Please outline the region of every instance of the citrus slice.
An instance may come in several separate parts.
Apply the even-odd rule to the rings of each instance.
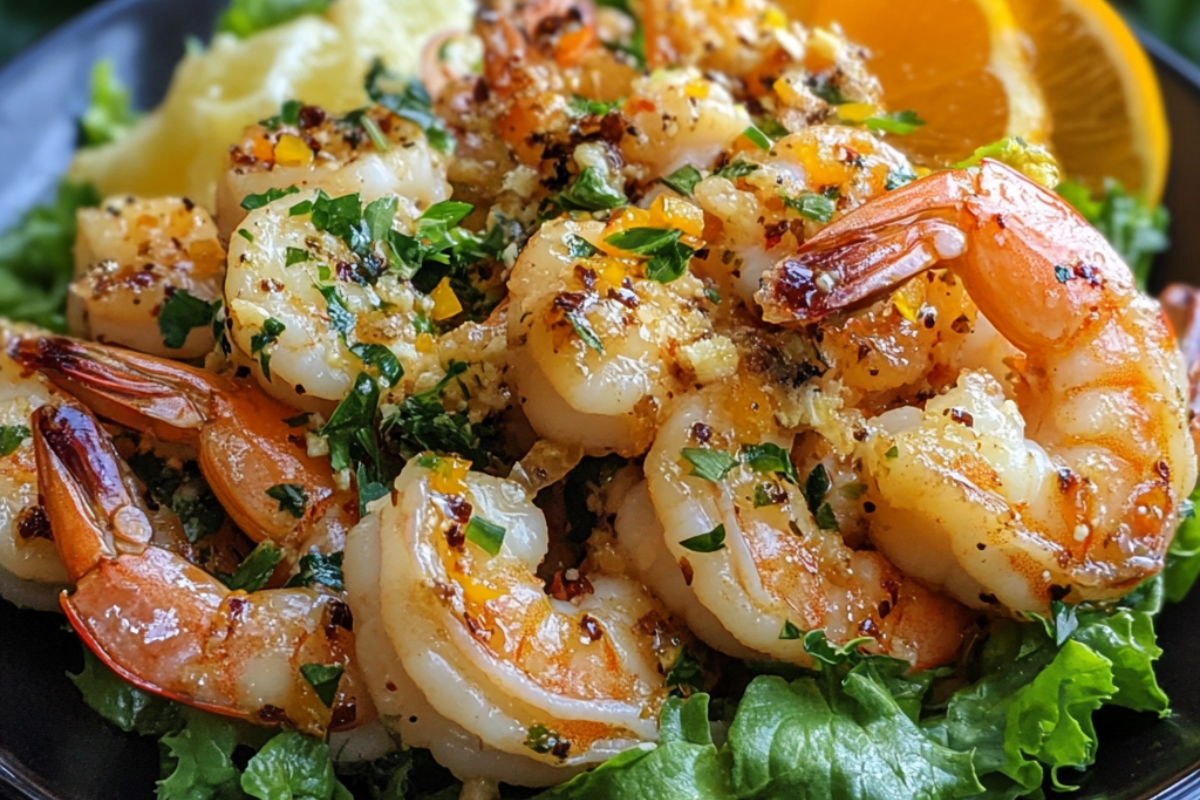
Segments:
[[[1067,176],[1098,190],[1107,176],[1120,180],[1128,190],[1155,204],[1161,199],[1168,169],[1169,137],[1162,97],[1153,66],[1124,20],[1103,0],[1008,0],[1017,24],[1033,44],[1033,68],[1052,115],[1052,143]]]
[[[914,110],[927,124],[908,136],[891,140],[917,162],[926,166],[944,166],[963,160],[981,146],[1013,134],[1042,142],[1049,134],[1048,115],[1017,23],[1004,0],[923,0],[916,4],[891,0],[783,0],[788,10],[806,24],[821,26],[840,25],[850,41],[866,46],[872,52],[868,67],[881,81],[889,110]]]
[[[932,167],[958,162],[977,148],[1008,135],[1050,145],[1068,176],[1098,191],[1109,176],[1153,202],[1158,202],[1165,182],[1169,144],[1163,104],[1151,63],[1122,19],[1102,0],[923,0],[918,4],[889,0],[781,0],[793,15],[810,25],[840,25],[850,40],[869,47],[873,56],[868,66],[883,82],[885,102],[891,110],[915,110],[928,124],[903,140],[892,140],[918,162]]]

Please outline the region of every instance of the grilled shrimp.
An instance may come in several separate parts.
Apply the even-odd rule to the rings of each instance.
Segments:
[[[380,499],[350,536],[344,569],[359,632],[359,658],[379,711],[408,745],[432,748],[435,757],[462,779],[491,779],[530,785],[557,783],[582,768],[657,737],[657,710],[666,696],[662,664],[678,653],[678,640],[663,635],[666,613],[640,585],[619,575],[590,573],[588,590],[568,602],[550,597],[534,571],[548,552],[546,520],[519,485],[470,471],[467,462],[427,455],[412,460],[397,481],[391,497]]]
[[[76,279],[71,285],[68,305],[72,330],[93,340],[129,347],[146,353],[177,358],[197,358],[213,350],[214,341],[211,326],[194,327],[180,346],[171,347],[158,323],[165,304],[177,293],[184,292],[208,304],[221,297],[225,273],[225,250],[218,240],[217,229],[208,212],[185,198],[141,199],[129,196],[108,199],[100,208],[79,210],[75,247]]]
[[[38,486],[57,550],[77,590],[60,598],[71,625],[91,649],[118,674],[138,687],[199,708],[261,724],[289,724],[313,734],[354,723],[357,713],[356,685],[349,658],[354,649],[349,610],[337,597],[306,588],[249,593],[228,590],[220,581],[151,541],[155,531],[138,486],[95,417],[77,405],[39,407],[31,419],[38,470]],[[336,696],[327,706],[301,673],[306,664],[342,669]]]
[[[743,151],[722,170],[697,184],[694,191],[695,202],[720,223],[720,235],[713,240],[708,257],[697,265],[698,272],[717,281],[724,291],[730,291],[749,305],[766,271],[826,224],[880,194],[901,177],[912,174],[905,157],[867,131],[843,126],[816,126],[781,139],[768,151]]]
[[[590,454],[617,452],[631,456],[644,452],[653,436],[659,409],[671,395],[694,383],[712,382],[736,368],[737,356],[729,340],[714,335],[705,310],[711,306],[702,283],[687,272],[665,284],[647,277],[645,262],[604,242],[612,234],[637,227],[682,229],[681,237],[696,244],[704,225],[698,209],[674,198],[664,198],[652,213],[633,209],[609,222],[559,220],[545,224],[523,251],[510,276],[509,343],[523,411],[539,435],[566,444],[580,444]]]
[[[25,332],[0,324],[0,413],[0,565],[0,595],[17,605],[49,610],[57,607],[57,594],[68,582],[67,574],[56,552],[48,523],[37,494],[37,471],[30,426],[30,416],[39,406],[61,402],[61,394],[42,376],[24,370],[8,356],[8,346]]]
[[[637,573],[710,645],[740,658],[756,653],[802,665],[810,663],[802,641],[804,631],[823,629],[832,642],[844,643],[862,636],[875,640],[866,649],[910,661],[918,671],[951,660],[958,653],[969,618],[968,611],[953,600],[931,592],[895,568],[877,552],[853,550],[845,544],[830,511],[810,508],[799,487],[786,477],[793,437],[777,427],[770,395],[751,377],[743,377],[675,401],[645,461],[645,473],[654,516],[634,492],[617,520],[618,545],[641,567]],[[640,539],[660,533],[667,554]],[[681,591],[679,575],[689,591]]]
[[[25,368],[35,369],[106,418],[131,429],[149,431],[162,441],[188,443],[196,448],[200,470],[220,502],[237,525],[255,541],[268,540],[296,555],[311,550],[333,552],[342,549],[346,531],[357,522],[357,499],[352,492],[337,488],[328,459],[309,457],[301,428],[290,427],[287,420],[296,414],[246,382],[232,382],[214,374],[183,365],[106,346],[56,337],[22,340],[12,350],[14,359]],[[292,486],[304,500],[300,516],[267,493],[275,486]]]
[[[870,203],[826,229],[769,273],[760,297],[767,321],[790,324],[809,323],[874,296],[938,264],[962,280],[972,301],[1021,356],[1013,364],[1015,401],[1007,399],[996,375],[964,369],[953,390],[920,408],[901,408],[874,419],[861,453],[879,498],[871,537],[883,553],[909,574],[943,586],[968,605],[1045,612],[1053,598],[1076,601],[1117,597],[1160,570],[1178,520],[1179,506],[1196,480],[1195,452],[1188,431],[1185,367],[1159,305],[1137,292],[1131,272],[1107,242],[1063,200],[997,162],[986,161],[977,169],[941,172]]]
[[[271,191],[322,190],[332,197],[359,194],[366,203],[383,197],[398,197],[400,214],[412,222],[426,208],[449,197],[450,189],[444,177],[444,157],[431,147],[420,127],[379,105],[365,110],[356,120],[336,118],[317,107],[307,106],[295,110],[295,119],[250,126],[240,143],[231,148],[230,166],[218,188],[217,217],[223,239],[230,241],[248,211],[244,204],[249,196],[266,196]]]

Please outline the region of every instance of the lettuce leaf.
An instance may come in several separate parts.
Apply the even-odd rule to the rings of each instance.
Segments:
[[[97,146],[118,140],[136,123],[140,116],[132,107],[131,93],[118,77],[112,59],[103,59],[93,66],[91,77],[91,92],[89,105],[80,118],[80,125],[85,146]]]
[[[176,734],[165,736],[161,740],[164,751],[164,767],[172,770],[158,784],[158,800],[209,800],[213,798],[244,798],[240,783],[240,773],[233,761],[233,753],[239,742],[237,733],[230,721],[214,715],[192,709],[185,709],[183,713],[185,721],[184,727]]]
[[[1129,609],[1121,609],[1114,613],[1081,615],[1080,626],[1073,635],[1074,641],[1081,643],[1110,662],[1115,692],[1110,702],[1137,711],[1154,712],[1165,718],[1169,713],[1169,699],[1157,682],[1152,665],[1162,654],[1162,649],[1157,645],[1152,614]]]
[[[712,740],[708,719],[708,695],[697,694],[686,700],[671,697],[664,706],[660,721],[660,741],[657,747],[629,750],[611,759],[595,769],[537,796],[536,800],[611,800],[615,798],[670,798],[674,800],[732,800],[736,797],[729,784],[728,761],[720,755]]]
[[[1168,551],[1163,577],[1166,598],[1171,602],[1180,602],[1186,597],[1200,576],[1200,520],[1195,516],[1194,515],[1183,520]],[[1193,506],[1200,501],[1200,489],[1196,489],[1189,498]]]
[[[104,664],[89,649],[83,648],[84,666],[80,674],[67,673],[68,677],[80,691],[86,704],[108,721],[126,732],[136,732],[142,735],[159,736],[177,729],[180,725],[179,706],[165,699],[140,689],[122,679]]]
[[[91,185],[64,181],[59,186],[56,198],[51,204],[34,208],[27,212],[15,226],[0,236],[0,316],[10,320],[30,322],[57,331],[65,330],[65,302],[67,290],[73,274],[73,246],[76,233],[76,212],[79,208],[99,205],[100,197]]]
[[[326,743],[293,731],[284,731],[273,738],[250,760],[240,781],[241,787],[249,796],[263,800],[353,800],[352,795],[340,784],[335,776],[329,748]]]
[[[303,15],[324,13],[328,9],[331,0],[233,0],[218,20],[217,31],[231,33],[243,39],[261,31],[286,23]]]
[[[729,733],[734,787],[739,797],[770,798],[847,798],[946,798],[971,796],[981,791],[969,752],[959,752],[933,741],[904,713],[868,660],[854,666],[840,683],[833,675],[799,679],[790,683],[774,676],[756,678],[748,687]]]

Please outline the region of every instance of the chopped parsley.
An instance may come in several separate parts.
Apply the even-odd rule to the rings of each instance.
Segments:
[[[287,247],[285,265],[289,267],[296,264],[305,262],[310,259],[310,253],[307,249],[291,247]]]
[[[679,542],[680,546],[690,551],[700,553],[712,553],[724,549],[725,545],[726,531],[723,524],[719,524],[712,531],[685,539]]]
[[[564,745],[569,748],[569,741],[562,738],[560,733],[539,723],[533,725],[528,729],[526,739],[522,744],[534,752],[543,755],[565,751]]]
[[[210,303],[194,296],[182,289],[176,289],[167,297],[162,306],[158,318],[158,325],[165,346],[173,350],[183,347],[193,329],[210,326],[221,303],[220,299]]]
[[[817,525],[820,530],[831,531],[839,531],[839,526],[834,513],[830,504],[826,502],[819,506],[814,516]]]
[[[380,344],[360,344],[349,347],[351,351],[362,360],[364,366],[374,369],[380,378],[390,387],[394,387],[404,375],[403,367],[392,351]]]
[[[885,457],[889,459],[893,459],[899,456],[899,451],[898,446],[894,445],[886,452]]]
[[[885,190],[892,191],[898,189],[916,180],[918,176],[915,173],[907,164],[902,166],[889,172],[885,182]]]
[[[244,197],[240,204],[242,208],[248,211],[256,210],[282,198],[300,192],[299,188],[295,186],[290,186],[285,189],[269,188],[267,192],[259,194],[251,194]]]
[[[252,593],[260,590],[267,585],[277,566],[283,560],[284,554],[282,549],[268,542],[261,542],[243,561],[233,575],[222,576],[223,581],[229,589],[236,591],[240,590]]]
[[[0,457],[7,457],[17,450],[23,442],[31,437],[31,430],[25,425],[7,425],[5,426],[0,426]]]
[[[690,653],[686,647],[682,647],[671,668],[667,673],[664,679],[664,685],[670,689],[673,696],[687,697],[704,690],[702,675],[702,669],[699,663]]]
[[[790,621],[785,620],[782,628],[778,636],[778,640],[799,640],[802,634],[799,628]]]
[[[672,189],[682,196],[692,196],[696,185],[703,179],[702,173],[690,164],[682,167],[666,177],[660,178],[660,182]]]
[[[826,496],[831,486],[831,480],[823,463],[818,463],[809,474],[804,485],[804,494],[809,511],[815,514]]]
[[[337,689],[344,670],[343,665],[331,665],[305,664],[300,667],[300,671],[305,680],[310,684],[320,700],[327,707],[331,707],[337,695]]]
[[[606,243],[632,254],[651,257],[645,266],[647,278],[666,285],[682,276],[695,252],[692,248],[680,242],[682,231],[645,227],[630,229],[616,233],[606,238]]]
[[[743,136],[746,138],[760,149],[766,151],[772,147],[772,141],[764,132],[752,124],[743,132]]]
[[[714,174],[715,176],[725,178],[732,181],[749,175],[758,170],[761,166],[755,163],[743,160],[737,160],[717,170]]]
[[[186,462],[179,469],[152,452],[134,452],[125,461],[146,488],[148,499],[159,505],[168,507],[180,518],[186,538],[193,544],[219,531],[227,518],[223,508],[202,476],[195,462]]]
[[[600,251],[590,242],[577,234],[569,233],[563,237],[563,243],[567,246],[568,254],[573,258],[587,258],[597,255]]]
[[[264,321],[261,333],[251,335],[251,356],[258,355],[260,360],[260,364],[263,374],[267,381],[271,382],[270,363],[271,355],[265,349],[267,345],[276,343],[279,335],[286,330],[286,325],[271,316]]]
[[[266,490],[267,496],[277,501],[279,506],[279,511],[287,513],[293,517],[299,519],[304,517],[309,498],[302,485],[285,483],[273,486]]]
[[[773,443],[768,442],[760,444],[743,446],[741,455],[742,461],[758,473],[773,473],[781,475],[784,479],[793,484],[799,484],[797,472],[788,452],[783,448]]]
[[[334,470],[350,468],[353,454],[362,452],[378,461],[378,446],[375,436],[374,421],[379,399],[379,389],[375,380],[365,372],[357,375],[354,385],[350,392],[339,404],[326,424],[321,428],[320,435],[327,439],[330,450],[331,463]]]
[[[295,126],[299,124],[301,110],[304,106],[303,102],[293,99],[282,102],[280,114],[260,121],[260,125],[272,130],[278,130],[282,125]]]
[[[359,498],[359,508],[360,516],[364,516],[368,513],[367,508],[371,503],[387,495],[389,491],[387,484],[378,480],[372,480],[364,464],[359,463],[355,475]]]
[[[704,448],[684,448],[681,452],[682,457],[692,465],[692,470],[690,474],[712,482],[720,482],[737,464],[737,460],[729,454],[722,451]]]
[[[465,530],[465,536],[467,540],[475,544],[493,557],[499,554],[502,547],[506,532],[504,527],[478,516],[473,516],[469,521]]]
[[[456,148],[456,140],[443,123],[432,111],[433,101],[425,88],[418,80],[404,82],[385,68],[381,60],[375,59],[365,81],[365,88],[370,99],[397,115],[414,123],[422,129],[431,146],[445,154],[452,154]]]
[[[348,310],[342,297],[337,287],[333,285],[325,285],[316,287],[326,301],[328,315],[332,326],[345,338],[354,328],[356,320],[354,315]]]
[[[310,587],[318,584],[326,586],[336,591],[344,591],[344,577],[342,569],[344,554],[342,550],[328,555],[316,553],[301,556],[299,563],[299,572],[286,583],[287,588]]]
[[[571,117],[582,118],[591,116],[602,117],[619,108],[622,104],[621,100],[609,102],[588,99],[576,94],[572,96],[568,102],[567,112]]]
[[[786,206],[794,210],[805,218],[818,222],[827,223],[831,220],[837,208],[836,199],[823,194],[812,192],[805,192],[797,197],[784,196],[783,199]]]
[[[606,352],[602,341],[583,312],[578,310],[565,311],[564,316],[571,325],[576,333],[586,346],[601,354]]]
[[[887,133],[895,135],[909,135],[924,125],[924,121],[912,110],[904,110],[887,114],[874,116],[866,119],[863,123],[867,128],[877,133]]]
[[[559,204],[566,210],[600,211],[614,209],[628,204],[629,200],[625,193],[609,185],[600,171],[593,167],[588,167],[582,170],[572,185],[558,195]]]
[[[448,454],[453,453],[466,457],[477,463],[487,463],[487,454],[481,450],[480,434],[470,422],[466,412],[447,412],[441,401],[441,395],[448,384],[467,370],[467,364],[452,360],[447,366],[447,373],[435,386],[423,392],[410,394],[398,408],[384,419],[383,430],[393,441],[402,457],[407,459],[426,451]]]

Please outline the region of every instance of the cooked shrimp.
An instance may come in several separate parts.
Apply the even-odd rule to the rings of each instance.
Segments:
[[[226,284],[228,330],[231,342],[250,363],[261,389],[293,407],[328,414],[350,391],[358,374],[367,368],[363,357],[353,350],[379,344],[395,357],[410,378],[427,372],[433,348],[418,349],[420,321],[433,322],[434,302],[388,269],[385,258],[375,253],[360,257],[339,235],[313,227],[311,213],[292,215],[293,207],[317,200],[317,192],[305,191],[253,211],[240,226],[249,236],[235,236],[230,245],[230,266]],[[354,195],[339,199],[358,204]]]
[[[1024,355],[1014,363],[1016,402],[1006,399],[994,375],[966,370],[952,391],[920,408],[899,409],[877,419],[862,451],[881,502],[871,537],[885,554],[909,574],[946,587],[970,606],[1045,612],[1052,598],[1075,602],[1119,596],[1159,570],[1177,523],[1179,506],[1196,480],[1195,452],[1188,431],[1186,380],[1180,354],[1158,304],[1138,293],[1128,267],[1100,235],[1062,199],[996,162],[986,161],[978,169],[946,171],[880,198],[826,229],[770,273],[760,296],[767,321],[795,324],[812,321],[866,299],[938,264],[953,272],[998,332]]]
[[[356,715],[355,679],[348,663],[353,647],[349,610],[338,598],[309,589],[272,590],[250,594],[233,590],[173,553],[150,544],[154,531],[139,488],[96,419],[80,406],[65,404],[38,408],[31,420],[38,467],[38,483],[56,546],[77,591],[62,596],[62,605],[72,626],[94,652],[122,677],[145,690],[211,711],[262,724],[286,723],[314,734],[353,723]],[[306,664],[342,668],[335,700],[327,706],[301,673]]]
[[[602,222],[559,220],[545,224],[523,251],[510,276],[509,343],[523,410],[535,430],[543,437],[566,444],[581,444],[589,454],[616,452],[633,456],[645,451],[652,439],[659,408],[674,394],[693,384],[710,382],[736,368],[737,357],[729,340],[714,336],[705,313],[710,304],[702,283],[687,272],[665,285],[647,277],[644,263],[604,242],[606,238],[645,219],[647,228],[684,227],[691,241],[703,231],[698,209],[677,200],[658,204],[656,212],[632,211],[616,218],[606,227]],[[669,208],[680,208],[677,217],[670,217]]]
[[[834,113],[835,104],[854,104],[855,108],[876,106],[882,95],[881,85],[866,69],[867,52],[849,44],[840,33],[821,29],[810,30],[790,19],[781,7],[769,0],[645,0],[641,3],[648,65],[653,69],[671,66],[687,66],[723,75],[740,101],[753,98],[762,110],[775,114],[788,129],[796,132],[808,125],[823,122]]]
[[[342,549],[346,531],[357,521],[357,500],[352,492],[337,489],[328,459],[309,457],[301,429],[288,426],[295,411],[267,397],[251,384],[226,380],[214,374],[164,360],[104,346],[55,336],[21,341],[11,351],[19,364],[40,372],[106,418],[136,430],[150,430],[161,440],[189,443],[197,448],[199,468],[223,507],[246,534],[257,541],[269,540],[295,555],[313,549],[328,553]],[[267,492],[281,485],[293,486],[304,499],[303,509],[287,509]]]
[[[781,139],[768,151],[743,151],[723,170],[698,183],[694,190],[695,202],[722,224],[705,261],[697,263],[697,271],[751,305],[763,274],[784,255],[790,253],[826,224],[882,193],[902,177],[913,175],[904,156],[866,130],[840,126],[817,126]]]
[[[24,332],[3,323],[0,327],[0,344],[4,348],[0,355],[0,435],[3,439],[0,458],[0,595],[14,604],[45,610],[57,608],[57,593],[68,584],[67,574],[56,552],[45,512],[38,499],[37,474],[29,417],[39,406],[61,402],[61,394],[42,376],[24,370],[10,358],[7,352],[9,345]]]
[[[278,192],[322,189],[332,198],[357,193],[366,203],[383,197],[398,197],[401,215],[412,221],[427,207],[450,197],[443,156],[432,148],[419,126],[381,106],[371,107],[355,118],[337,119],[319,107],[305,106],[296,110],[296,120],[248,127],[240,143],[231,148],[231,164],[217,191],[217,217],[222,237],[230,241],[248,211],[243,204],[249,196]]]
[[[748,650],[802,665],[810,663],[803,644],[803,632],[822,629],[832,642],[844,643],[862,636],[874,639],[867,649],[910,661],[918,671],[953,659],[960,649],[969,614],[959,603],[931,592],[898,570],[876,552],[852,550],[845,544],[834,520],[811,512],[799,487],[781,476],[793,439],[776,425],[770,395],[749,376],[676,400],[645,461],[648,489],[671,557],[691,592],[681,598],[676,575],[642,572],[652,589],[664,583],[663,600],[683,603],[678,612],[696,626],[696,634],[713,646],[743,658]],[[754,463],[745,448],[772,446],[774,464]],[[655,529],[622,527],[618,518],[618,540],[646,535]],[[724,466],[700,468],[688,457],[713,459]],[[690,614],[685,603],[699,603],[707,613]]]
[[[589,574],[590,589],[569,602],[549,597],[535,571],[549,547],[545,519],[519,485],[470,471],[467,462],[424,455],[408,463],[391,497],[378,501],[350,538],[345,565],[346,580],[359,625],[363,669],[381,714],[392,719],[405,743],[428,748],[461,779],[486,778],[531,785],[552,783],[626,749],[657,738],[656,712],[666,696],[662,663],[678,652],[678,641],[662,634],[666,614],[639,585],[619,575]]]
[[[141,199],[129,196],[108,199],[100,208],[79,210],[75,248],[76,280],[72,283],[68,302],[71,327],[78,334],[102,342],[129,347],[146,353],[177,358],[199,358],[214,349],[212,326],[194,327],[180,346],[172,347],[158,323],[161,312],[177,293],[184,292],[207,304],[221,297],[225,272],[225,251],[218,240],[217,229],[208,212],[185,198]]]

